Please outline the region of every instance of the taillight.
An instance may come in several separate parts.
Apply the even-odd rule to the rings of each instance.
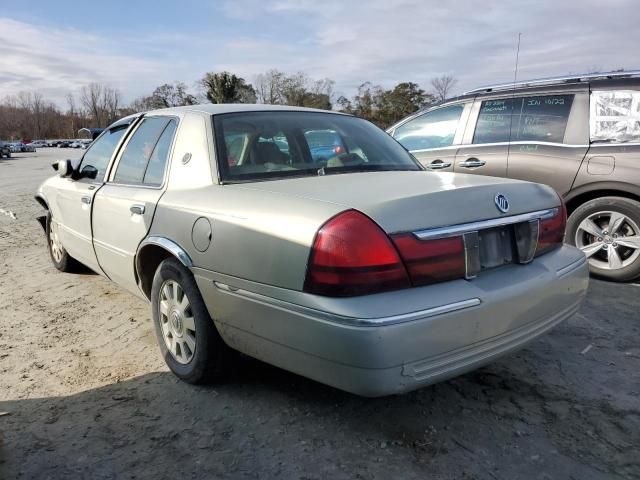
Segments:
[[[544,217],[539,220],[539,232],[537,248],[535,255],[537,256],[559,247],[563,244],[565,232],[567,216],[566,208],[562,199],[560,199],[561,203],[560,207],[556,208],[554,214]]]
[[[465,250],[462,236],[458,236],[446,238],[429,240],[420,240],[410,233],[393,235],[392,239],[398,250],[406,266],[413,285],[418,286],[465,277],[466,268],[465,261]]]
[[[349,210],[334,217],[325,223],[316,235],[310,257],[304,288],[305,292],[329,296],[351,296],[375,293],[391,290],[406,288],[411,286],[406,270],[392,242],[383,230],[367,216],[355,210]]]

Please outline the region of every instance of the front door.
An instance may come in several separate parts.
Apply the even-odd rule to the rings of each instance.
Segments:
[[[413,154],[416,159],[429,170],[440,171],[453,171],[453,163],[456,155],[457,145],[460,141],[471,104],[460,103],[441,107],[418,116],[395,128],[392,134],[394,138]]]
[[[95,194],[93,218],[93,237],[96,254],[101,268],[113,281],[133,292],[140,295],[135,276],[135,255],[138,247],[150,228],[156,206],[163,193],[166,180],[166,167],[177,126],[176,119],[159,116],[147,116],[140,122],[124,147],[110,176],[109,181]]]
[[[49,194],[47,198],[52,199],[50,206],[52,215],[53,228],[57,228],[59,237],[62,244],[71,256],[95,271],[100,272],[91,238],[91,218],[92,206],[96,193],[101,187],[109,163],[118,145],[129,124],[115,127],[104,132],[91,146],[84,155],[78,168],[77,178],[59,178],[50,186],[56,191]]]

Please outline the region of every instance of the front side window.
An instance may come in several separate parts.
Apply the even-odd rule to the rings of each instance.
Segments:
[[[120,140],[129,126],[128,124],[115,127],[106,131],[94,141],[83,157],[79,168],[81,177],[89,179],[93,181],[102,182],[110,160]]]
[[[215,137],[217,142],[217,159],[222,180],[231,181],[241,181],[260,180],[293,176],[313,176],[362,171],[417,170],[422,169],[409,153],[383,131],[369,122],[355,117],[328,113],[278,111],[222,114],[214,116]]]
[[[617,143],[640,142],[640,91],[632,90],[619,90],[615,91],[592,91],[590,105],[590,136],[591,142],[606,142]]]
[[[444,147],[451,146],[458,128],[460,119],[464,106],[462,105],[453,105],[428,112],[413,119],[402,125],[395,130],[394,136],[406,149],[411,151]]]
[[[114,178],[114,182],[118,183],[133,184],[138,184],[142,183],[147,165],[161,134],[170,120],[162,117],[150,117],[143,120],[140,126],[136,129],[124,150],[118,163]]]

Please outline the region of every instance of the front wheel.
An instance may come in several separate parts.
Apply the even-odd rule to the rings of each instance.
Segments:
[[[640,202],[621,197],[603,197],[588,201],[576,209],[569,218],[567,224],[567,242],[580,248],[588,257],[591,273],[613,281],[630,281],[640,276]]]
[[[173,373],[186,382],[196,384],[221,379],[228,373],[232,358],[232,352],[219,335],[205,305],[191,272],[175,259],[171,258],[161,263],[154,276],[151,295],[153,321],[160,349],[166,363]]]
[[[52,262],[57,269],[63,272],[68,273],[76,271],[79,265],[77,261],[72,257],[68,253],[60,241],[59,232],[59,226],[52,217],[50,211],[47,216],[46,225],[46,232],[48,247],[48,251]]]

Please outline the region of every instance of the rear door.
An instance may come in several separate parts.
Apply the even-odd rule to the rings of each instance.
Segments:
[[[136,294],[140,293],[136,282],[134,270],[134,259],[138,246],[149,230],[157,203],[165,190],[168,162],[178,124],[177,118],[162,116],[149,116],[142,120],[131,135],[110,173],[108,181],[95,196],[93,218],[93,239],[97,258],[101,268],[112,280]]]
[[[507,160],[508,156],[510,131],[514,112],[515,99],[506,97],[501,98],[477,99],[474,103],[462,142],[458,149],[455,159],[454,172],[506,177],[507,173]]]
[[[446,171],[453,171],[453,164],[458,146],[461,141],[467,119],[473,102],[467,102],[443,106],[419,115],[398,126],[391,132],[392,136],[417,158],[422,165],[431,170]]]
[[[130,122],[125,122],[112,127],[104,132],[85,153],[78,168],[79,178],[58,178],[55,192],[49,193],[49,198],[53,199],[51,205],[53,221],[57,223],[59,236],[62,243],[71,256],[95,271],[100,271],[96,258],[91,239],[91,220],[92,204],[96,193],[102,184],[109,164],[126,131],[130,127]]]
[[[525,96],[517,99],[517,107],[520,113],[514,116],[509,151],[507,177],[526,180],[550,185],[563,196],[569,192],[588,149],[589,99],[587,87],[576,90],[548,94]]]

